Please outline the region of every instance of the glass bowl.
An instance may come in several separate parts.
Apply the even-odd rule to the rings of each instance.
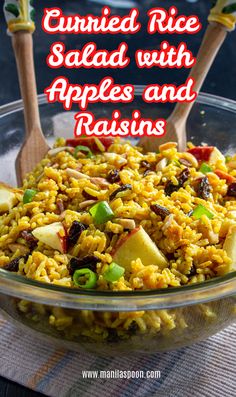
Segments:
[[[79,351],[85,349],[94,353],[105,355],[140,353],[153,353],[159,351],[166,351],[189,345],[209,337],[231,324],[236,318],[236,272],[199,284],[170,289],[127,292],[112,292],[75,290],[37,282],[0,269],[0,307],[2,314],[22,328],[24,332],[34,332],[37,338],[49,338],[57,344]],[[236,122],[236,102],[206,94],[201,94],[193,108],[188,125],[188,139],[195,144],[205,143],[215,145],[225,153],[231,154],[236,152],[235,130]],[[1,134],[0,157],[0,180],[15,185],[14,160],[24,137],[23,109],[21,100],[0,107],[0,126]],[[60,104],[47,104],[44,96],[40,94],[39,98],[42,126],[48,141],[53,142],[55,136],[73,136],[73,112],[64,112]],[[133,110],[137,108],[141,110],[143,116],[152,118],[167,117],[172,108],[167,105],[144,104],[141,98],[143,87],[137,86],[134,104],[119,106],[123,116],[130,116]],[[117,105],[95,104],[91,108],[97,117],[104,116],[109,117]]]

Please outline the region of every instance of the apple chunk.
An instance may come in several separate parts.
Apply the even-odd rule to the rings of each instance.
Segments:
[[[217,165],[219,161],[220,162],[224,162],[222,163],[225,164],[225,158],[223,154],[215,147],[214,148],[214,149],[211,154],[209,160],[209,164],[212,165]]]
[[[32,231],[33,236],[39,240],[41,242],[47,245],[56,250],[60,251],[61,253],[65,253],[66,251],[67,246],[66,242],[67,242],[65,229],[61,222],[56,222],[49,225],[43,226],[37,228]]]
[[[124,267],[128,271],[130,271],[131,262],[136,259],[140,258],[144,266],[151,265],[158,265],[162,269],[166,267],[168,263],[165,257],[142,227],[138,227],[131,232],[128,236],[119,242],[117,246],[114,250],[113,259],[116,263]]]
[[[225,242],[223,248],[226,252],[228,256],[232,259],[232,270],[235,271],[236,271],[236,225],[233,225],[229,230],[228,234],[227,234]]]
[[[204,161],[209,162],[210,165],[215,165],[220,161],[224,163],[225,163],[225,158],[224,156],[216,147],[212,146],[198,146],[200,147],[195,147],[191,149],[188,150],[188,153],[190,153],[200,162]]]
[[[212,146],[196,146],[198,147],[194,147],[188,150],[188,153],[190,153],[199,161],[209,161],[211,155],[215,148]]]
[[[8,212],[17,202],[16,193],[17,190],[3,183],[0,183],[0,213]]]

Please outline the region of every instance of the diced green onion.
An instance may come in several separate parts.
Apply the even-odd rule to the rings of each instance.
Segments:
[[[105,271],[104,276],[105,280],[109,282],[114,282],[120,279],[123,275],[125,271],[125,269],[114,262],[112,262],[109,266],[109,268]]]
[[[194,210],[192,214],[192,215],[196,220],[201,219],[202,216],[205,215],[210,219],[213,219],[214,215],[214,214],[210,212],[207,208],[200,204],[200,205],[197,206]]]
[[[97,280],[97,275],[91,270],[87,268],[82,268],[84,269],[79,269],[75,271],[73,277],[73,281],[75,285],[81,288],[87,289],[91,289],[95,287]]]
[[[33,198],[37,193],[37,191],[32,189],[27,189],[24,193],[23,199],[23,203],[26,204],[32,202]]]
[[[93,218],[95,224],[100,225],[98,224],[103,224],[110,220],[114,217],[114,214],[108,203],[105,201],[101,201],[90,208],[90,211],[89,211]]]
[[[232,159],[232,157],[228,155],[225,157],[226,163],[229,163]]]
[[[87,158],[90,158],[94,157],[94,156],[91,150],[86,146],[80,145],[76,147],[74,151],[74,156],[77,160],[78,157],[78,153],[81,152],[85,152],[87,154]]]
[[[212,172],[212,168],[206,163],[202,163],[201,167],[200,167],[199,171],[205,174],[210,173],[208,172]]]

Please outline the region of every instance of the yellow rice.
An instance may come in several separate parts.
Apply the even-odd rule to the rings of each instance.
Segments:
[[[173,144],[162,145],[160,153],[143,154],[141,150],[127,142],[117,140],[109,148],[107,153],[101,146],[101,152],[92,158],[81,156],[78,161],[71,151],[64,150],[53,156],[48,155],[24,181],[23,191],[27,189],[35,189],[37,193],[31,203],[23,204],[22,195],[18,193],[18,204],[8,212],[0,216],[0,267],[4,267],[11,261],[20,256],[24,245],[27,251],[27,243],[19,233],[24,230],[33,230],[38,227],[61,221],[68,231],[75,220],[87,224],[88,228],[82,232],[76,244],[66,253],[60,253],[40,242],[34,250],[27,257],[20,260],[18,274],[38,281],[75,288],[69,269],[69,263],[72,256],[82,258],[89,254],[96,256],[99,260],[97,267],[97,290],[128,291],[177,287],[202,282],[218,276],[222,276],[232,271],[232,261],[223,248],[224,242],[230,227],[236,223],[236,199],[232,197],[225,201],[228,187],[226,180],[220,179],[214,172],[216,168],[236,178],[236,170],[222,159],[212,166],[212,171],[207,176],[212,189],[208,200],[199,197],[196,191],[194,181],[202,177],[197,159],[189,153],[179,153]],[[104,274],[112,260],[112,252],[118,241],[128,233],[119,221],[121,219],[131,219],[135,221],[135,227],[142,226],[156,245],[168,259],[168,266],[163,269],[152,263],[145,267],[138,257],[131,264],[131,271],[112,283],[105,280]],[[149,329],[153,332],[170,330],[178,326],[186,327],[184,317],[176,318],[174,311],[159,311],[124,313],[97,313],[81,311],[79,322],[93,324],[93,336],[102,334],[102,339],[106,337],[106,328],[128,329],[134,318],[140,331],[144,332]],[[116,216],[104,225],[96,227],[87,207],[81,210],[85,199],[82,194],[84,190],[96,200],[109,202],[109,197],[120,185],[114,182],[100,187],[93,178],[107,178],[109,171],[118,169],[120,178],[122,184],[132,184],[132,189],[119,194],[109,205]],[[86,333],[88,328],[79,326],[65,310],[53,307],[48,315],[49,324],[60,330],[67,328],[72,333]],[[190,177],[183,187],[169,195],[165,194],[165,186],[168,180],[177,186],[179,173],[186,168],[187,160]],[[189,215],[200,203],[214,215],[213,220],[204,215],[196,221]],[[34,304],[34,312],[44,314],[43,306],[21,301],[18,306],[22,312],[29,312]],[[155,203],[167,209],[172,214],[163,220],[149,208]],[[144,176],[143,161],[155,164],[155,169]],[[68,169],[78,171],[86,176],[79,180],[67,173]],[[58,201],[63,202],[64,210],[61,214],[58,210]],[[56,142],[56,147],[65,146],[65,141],[61,139]],[[10,244],[19,244],[19,249],[11,250]],[[230,161],[235,164],[236,155]],[[193,265],[196,271],[192,274]]]

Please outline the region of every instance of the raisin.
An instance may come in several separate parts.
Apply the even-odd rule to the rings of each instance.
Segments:
[[[109,328],[108,331],[107,342],[111,343],[115,343],[119,342],[119,338],[120,339],[118,335],[117,330],[113,328]]]
[[[151,210],[157,215],[160,216],[163,221],[166,217],[166,216],[170,215],[170,211],[168,209],[157,204],[154,204],[150,206]]]
[[[173,252],[171,253],[166,253],[165,255],[169,262],[170,261],[175,259],[175,256]]]
[[[145,170],[143,174],[144,177],[148,175],[150,172],[155,171],[155,163],[149,163],[148,161],[144,160],[142,162],[141,160],[140,166],[144,168],[145,168]]]
[[[166,183],[165,190],[165,194],[169,196],[171,196],[172,193],[179,190],[179,185],[174,185],[173,182],[169,181]]]
[[[69,263],[69,273],[72,277],[74,273],[78,268],[79,270],[79,260],[76,258],[71,258],[70,262]]]
[[[185,159],[181,158],[179,160],[180,163],[187,167],[191,167],[191,163]]]
[[[169,181],[166,183],[165,190],[166,195],[171,196],[172,193],[179,190],[182,186],[183,188],[184,183],[187,182],[188,179],[190,175],[190,172],[188,168],[186,168],[178,175],[177,180],[178,178],[178,185],[175,185],[173,182]]]
[[[67,242],[69,247],[76,244],[78,239],[83,231],[87,229],[88,227],[88,226],[80,222],[76,221],[74,221],[69,231]]]
[[[180,174],[178,177],[179,184],[179,188],[182,187],[183,187],[184,183],[187,182],[188,178],[189,180],[190,172],[188,168],[185,168]]]
[[[112,232],[107,232],[106,235],[109,239],[111,242],[112,239],[116,234]]]
[[[30,230],[23,230],[21,233],[22,238],[26,241],[30,249],[30,250],[34,250],[36,247],[38,243],[38,240],[35,238]]]
[[[193,263],[192,266],[190,270],[189,277],[195,276],[197,274],[197,270],[195,265]]]
[[[211,187],[209,183],[209,181],[207,177],[204,177],[200,179],[199,184],[197,188],[197,193],[199,197],[205,200],[207,200],[210,196],[211,191]]]
[[[108,173],[107,180],[110,183],[115,183],[120,181],[120,178],[119,171],[115,169],[113,170],[112,170]]]
[[[228,196],[236,197],[236,184],[235,182],[233,183],[230,185],[229,185],[227,193]]]
[[[19,256],[21,257],[18,257],[14,259],[4,266],[4,269],[11,272],[17,272],[19,269],[19,263],[20,259],[24,258],[24,256]]]
[[[96,267],[100,260],[95,256],[89,255],[82,258],[71,258],[69,265],[69,274],[72,275],[73,275],[76,270],[84,268],[88,268],[94,272],[96,272]]]
[[[144,173],[143,172],[143,177],[145,177],[152,171],[150,169],[146,169]]]
[[[136,334],[139,328],[137,323],[136,321],[132,321],[128,328],[128,332],[131,336],[132,335]]]
[[[113,192],[110,197],[110,201],[114,200],[117,194],[124,191],[129,190],[133,189],[132,188],[132,185],[130,184],[126,184],[124,185],[123,185]]]
[[[143,162],[142,160],[140,164],[142,168],[143,167],[147,169],[150,169],[152,166],[150,163],[145,160],[143,160]]]

